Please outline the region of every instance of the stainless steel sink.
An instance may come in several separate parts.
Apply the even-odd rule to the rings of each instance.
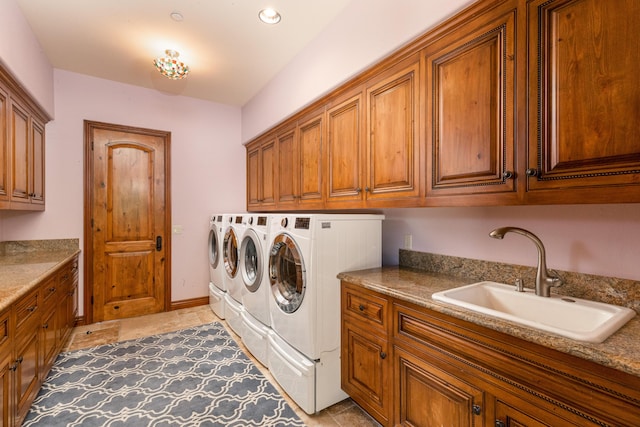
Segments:
[[[487,315],[493,316],[581,341],[601,343],[636,315],[635,311],[628,308],[576,298],[553,295],[547,298],[538,296],[531,290],[527,289],[523,292],[517,292],[514,286],[493,282],[485,281],[432,294],[432,299],[463,307]]]

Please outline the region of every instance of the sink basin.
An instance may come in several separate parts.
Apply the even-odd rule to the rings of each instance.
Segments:
[[[628,308],[576,298],[553,295],[549,298],[537,296],[532,289],[525,289],[525,293],[515,291],[515,286],[485,281],[435,293],[431,296],[435,300],[456,305],[484,314],[515,322],[538,329],[558,334],[575,340],[598,343],[602,342],[636,315],[635,311]]]

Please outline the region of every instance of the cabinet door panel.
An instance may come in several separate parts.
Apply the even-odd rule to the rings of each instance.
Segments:
[[[11,199],[18,200],[24,201],[28,200],[29,180],[29,131],[28,114],[13,102],[11,105],[11,141],[12,163],[12,184]]]
[[[9,148],[8,125],[7,121],[8,113],[8,94],[0,85],[0,202],[7,201],[9,198],[9,176],[8,171],[10,170],[9,155]]]
[[[367,179],[366,183],[367,199],[387,198],[401,196],[417,196],[419,192],[419,155],[417,127],[417,119],[419,103],[419,62],[415,61],[394,74],[384,78],[367,89],[368,132],[367,137]]]
[[[259,191],[261,171],[259,170],[260,166],[259,157],[260,159],[260,148],[248,149],[247,156],[247,207],[255,207],[259,206],[259,197],[260,199]]]
[[[296,187],[295,183],[297,170],[297,155],[295,141],[295,130],[292,129],[281,134],[278,137],[278,201],[279,206],[283,203],[294,203],[296,200]]]
[[[528,179],[528,190],[608,186],[640,183],[640,126],[638,120],[640,109],[640,86],[637,79],[640,74],[640,38],[628,36],[636,33],[640,24],[640,3],[633,0],[602,1],[598,0],[537,0],[529,2],[529,42],[531,71],[529,76],[530,98],[530,145],[529,166],[537,174]],[[631,201],[638,201],[638,187],[634,196]]]
[[[343,322],[342,339],[342,388],[346,392],[382,424],[386,425],[390,417],[390,394],[391,390],[389,386],[390,376],[390,360],[387,356],[389,349],[388,341],[380,338],[377,334],[363,332],[360,327],[350,326],[351,320],[346,318]]]
[[[395,370],[398,376],[398,383],[399,413],[395,421],[401,425],[421,427],[428,427],[445,425],[455,427],[483,426],[484,396],[482,391],[417,357],[396,347],[396,366]],[[478,414],[474,414],[475,407]]]
[[[300,174],[300,180],[299,197],[301,203],[318,202],[322,202],[322,158],[324,149],[323,132],[323,114],[319,117],[316,117],[304,123],[299,126]]]
[[[30,179],[30,188],[29,190],[32,203],[39,204],[44,204],[44,194],[45,178],[44,174],[45,170],[45,145],[44,126],[32,119],[31,124],[31,156],[29,177]]]
[[[277,160],[276,151],[275,140],[266,144],[261,147],[261,183],[260,187],[261,191],[261,204],[266,205],[271,205],[275,204],[275,197],[276,167],[276,158]]]
[[[342,103],[329,109],[327,115],[327,173],[328,187],[327,202],[343,200],[361,200],[363,195],[361,185],[362,163],[361,157],[362,149],[361,131],[362,121],[362,95],[358,94]]]
[[[507,192],[514,192],[516,188],[514,177],[516,140],[514,123],[515,107],[515,11],[511,11],[488,22],[486,17],[482,16],[466,25],[461,39],[458,32],[445,37],[426,49],[427,82],[432,82],[427,88],[427,135],[431,161],[428,175],[427,196]]]

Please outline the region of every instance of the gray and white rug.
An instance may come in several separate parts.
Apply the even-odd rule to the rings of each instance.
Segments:
[[[52,427],[57,426],[212,426],[305,426],[276,389],[262,374],[218,322],[179,331],[86,349],[62,353],[56,361],[24,421],[23,427],[40,426]]]

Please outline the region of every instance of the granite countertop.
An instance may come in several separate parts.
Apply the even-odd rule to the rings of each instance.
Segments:
[[[602,343],[591,343],[578,341],[481,314],[463,308],[433,300],[431,296],[433,293],[473,283],[478,281],[441,273],[434,273],[411,268],[394,266],[340,273],[338,278],[398,299],[408,301],[426,308],[458,318],[566,353],[635,375],[640,377],[640,316],[636,316],[624,326]]]
[[[0,311],[9,307],[21,297],[29,292],[58,267],[67,262],[80,252],[78,248],[78,239],[64,239],[58,240],[14,242],[0,242]]]

